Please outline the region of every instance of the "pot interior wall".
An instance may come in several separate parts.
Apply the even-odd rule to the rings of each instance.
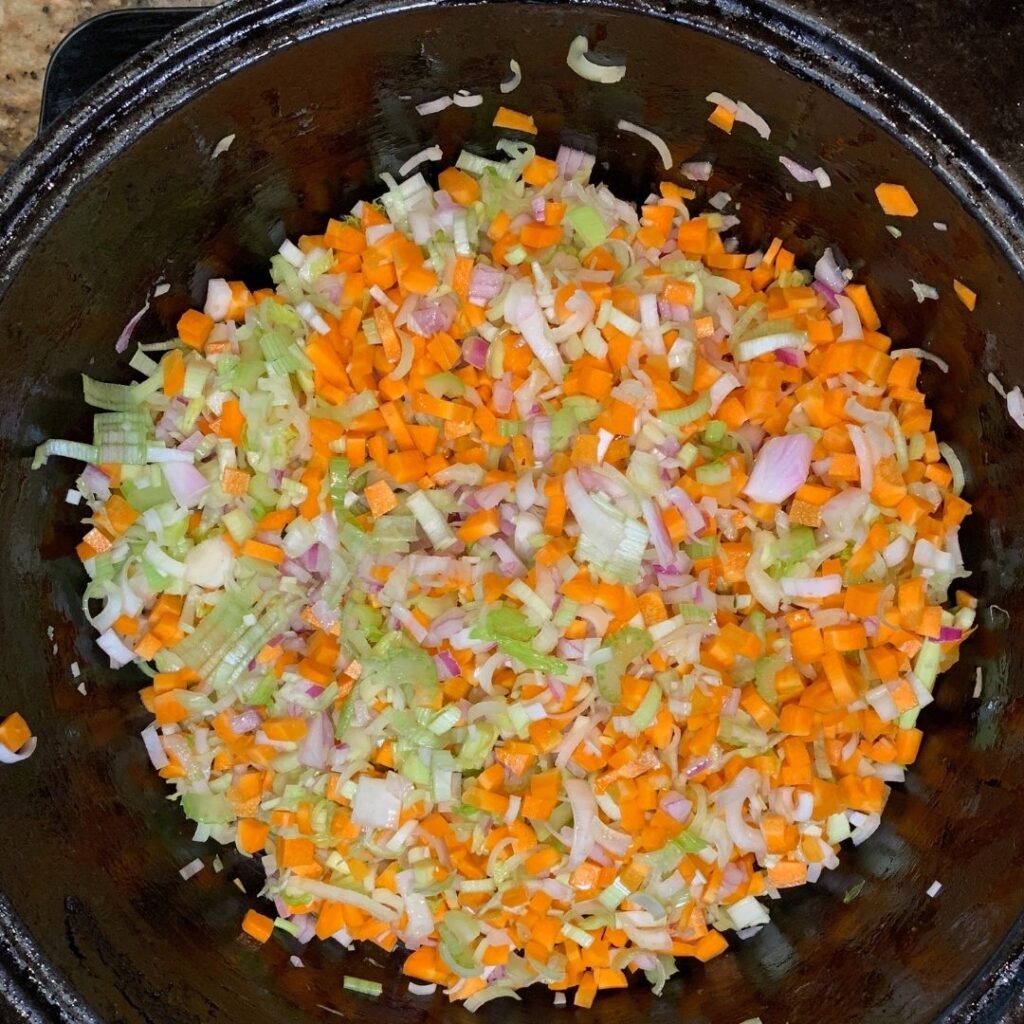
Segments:
[[[500,134],[490,125],[511,55],[522,63],[525,81],[506,101],[537,116],[541,152],[572,142],[598,152],[598,177],[640,201],[663,173],[651,147],[614,129],[621,117],[660,132],[678,160],[711,159],[717,170],[707,192],[728,191],[741,203],[746,242],[761,246],[777,233],[807,261],[836,241],[867,281],[895,346],[928,346],[950,363],[949,375],[925,368],[937,428],[966,461],[976,513],[962,533],[973,593],[1020,616],[1021,547],[1017,538],[1024,498],[1020,437],[984,374],[1024,381],[1024,289],[987,234],[930,170],[853,108],[754,54],[668,21],[610,10],[505,3],[412,9],[354,23],[271,54],[207,88],[210,69],[182,69],[197,82],[193,101],[157,121],[102,172],[82,183],[0,301],[0,456],[3,460],[0,511],[8,535],[0,553],[0,643],[5,655],[4,709],[22,709],[42,737],[38,753],[22,767],[0,769],[0,800],[7,824],[0,859],[0,888],[44,954],[105,1021],[327,1021],[326,1006],[357,1022],[470,1019],[442,998],[409,997],[393,958],[314,945],[301,952],[307,969],[291,969],[288,937],[259,950],[237,935],[249,899],[230,882],[236,875],[255,893],[259,873],[224,850],[225,872],[205,871],[183,884],[177,868],[212,851],[191,842],[187,825],[150,769],[138,733],[146,723],[133,675],[107,670],[78,608],[83,576],[72,551],[81,531],[63,497],[75,473],[64,461],[32,475],[31,449],[47,436],[87,438],[91,416],[80,399],[79,375],[128,380],[113,339],[159,277],[172,284],[136,332],[142,340],[161,340],[213,275],[259,279],[281,238],[320,228],[325,218],[380,190],[376,177],[437,140],[451,161],[463,143],[489,154]],[[1023,819],[1018,809],[1022,728],[1021,659],[1000,616],[988,614],[921,721],[928,732],[919,764],[893,795],[882,830],[815,887],[785,894],[764,932],[708,966],[687,965],[659,1001],[642,989],[603,996],[588,1016],[596,1024],[690,1020],[731,1024],[752,1016],[797,1024],[820,1019],[917,1022],[934,1019],[983,965],[1024,908]],[[582,31],[602,50],[627,57],[629,74],[619,87],[593,85],[571,74],[563,59],[571,38]],[[774,127],[767,143],[742,125],[729,137],[706,123],[710,89],[749,101]],[[907,184],[923,211],[893,239],[871,192],[880,180]],[[522,1024],[547,1010],[551,996],[538,993],[484,1010],[482,1017]],[[413,105],[460,88],[484,93],[484,105],[420,118]],[[777,162],[780,154],[830,170],[832,189],[794,183]],[[341,991],[342,973],[383,979],[386,995],[377,1003]],[[982,293],[972,316],[951,295],[955,275]],[[938,287],[940,301],[916,303],[910,278]],[[68,666],[80,663],[89,695],[79,695]],[[214,143],[233,132],[232,149],[211,160]],[[972,699],[976,666],[985,670],[983,699]],[[842,893],[863,878],[862,896],[846,906]],[[945,885],[937,900],[924,894],[935,878]],[[224,66],[243,54],[226,46]]]

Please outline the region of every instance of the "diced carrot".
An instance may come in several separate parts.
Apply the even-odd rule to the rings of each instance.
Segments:
[[[498,532],[499,526],[499,514],[497,509],[484,509],[471,514],[457,531],[458,535],[467,545],[484,537],[491,536]]]
[[[307,727],[305,719],[298,717],[285,717],[281,718],[271,718],[264,721],[262,729],[266,736],[271,740],[297,742],[306,735]]]
[[[731,133],[735,122],[735,113],[720,105],[716,105],[712,112],[708,118],[709,122],[727,133]]]
[[[777,888],[783,888],[796,886],[804,884],[807,879],[807,866],[805,862],[783,860],[774,866],[769,868],[767,873],[768,881]]]
[[[229,467],[222,472],[221,485],[226,494],[237,497],[242,497],[247,493],[251,478],[250,474],[242,470]]]
[[[532,116],[523,114],[508,108],[501,106],[497,111],[492,122],[493,126],[518,131],[529,134],[537,134],[537,128]]]
[[[393,491],[386,481],[379,480],[366,487],[364,494],[369,505],[371,513],[376,519],[397,507],[397,499]]]
[[[346,253],[359,254],[366,250],[366,238],[364,232],[352,225],[331,218],[324,234],[324,241],[326,245],[333,249]]]
[[[558,175],[558,166],[555,161],[539,156],[534,156],[525,166],[523,172],[523,179],[529,185],[540,188],[554,180]]]
[[[278,867],[282,869],[300,867],[310,864],[314,859],[316,847],[310,839],[304,838],[291,838],[279,836],[276,841],[275,852]]]
[[[165,357],[162,362],[163,378],[163,390],[167,397],[174,397],[180,394],[183,390],[185,378],[185,368],[183,355],[181,349],[172,349]]]
[[[25,720],[20,713],[14,712],[6,717],[0,724],[0,744],[16,754],[31,738],[31,731]]]
[[[450,195],[455,202],[463,206],[469,206],[480,197],[480,187],[477,181],[473,177],[461,170],[451,167],[441,172],[438,179],[439,186]]]
[[[973,312],[976,307],[977,301],[977,293],[958,280],[954,278],[953,285],[955,293],[962,303],[968,310]]]
[[[223,403],[219,424],[218,435],[226,439],[233,441],[236,445],[240,445],[242,441],[242,433],[246,422],[237,399],[231,398]]]
[[[246,912],[242,925],[243,932],[261,944],[267,942],[273,933],[274,923],[272,919],[251,909]]]
[[[883,183],[876,187],[875,193],[879,203],[885,213],[890,216],[913,217],[918,213],[918,207],[905,187],[899,184]]]
[[[249,818],[244,818],[239,821],[237,831],[237,840],[239,848],[243,853],[252,854],[259,852],[265,849],[269,831],[269,825],[264,822]]]
[[[181,316],[177,323],[177,331],[179,339],[190,348],[201,350],[207,341],[214,327],[214,320],[204,313],[190,308]]]
[[[280,565],[285,559],[284,551],[280,547],[252,539],[248,539],[242,546],[242,554],[247,556]]]

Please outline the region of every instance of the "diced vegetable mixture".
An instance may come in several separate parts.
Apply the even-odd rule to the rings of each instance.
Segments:
[[[130,364],[143,378],[127,386],[84,379],[86,401],[98,408],[93,444],[51,440],[37,454],[74,456],[88,463],[76,484],[90,511],[79,554],[90,578],[84,607],[113,666],[137,664],[150,678],[141,698],[156,720],[142,735],[151,758],[203,838],[261,859],[276,914],[248,913],[244,931],[263,942],[274,932],[410,951],[403,967],[418,993],[437,985],[472,1009],[538,982],[584,1006],[641,971],[659,993],[681,956],[707,960],[768,919],[766,902],[836,866],[841,843],[867,839],[922,741],[916,718],[974,622],[974,600],[948,587],[964,573],[957,532],[968,511],[959,461],[936,437],[919,379],[921,352],[892,352],[868,293],[829,249],[811,275],[777,239],[749,255],[728,235],[737,219],[716,210],[696,216],[693,193],[667,182],[638,209],[589,181],[593,158],[566,148],[549,160],[524,143],[503,142],[499,160],[465,153],[431,185],[419,173],[272,257],[272,288],[211,280],[204,310],[187,311],[167,344],[140,345]],[[521,114],[505,111],[503,124],[531,131]],[[345,986],[373,995],[381,988],[349,977]],[[894,192],[882,201],[901,214],[907,203]]]

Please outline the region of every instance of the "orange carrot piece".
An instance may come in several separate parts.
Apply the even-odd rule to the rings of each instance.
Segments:
[[[976,307],[977,301],[977,293],[958,280],[954,278],[953,285],[955,293],[962,303],[968,310],[973,312]]]
[[[364,493],[372,514],[376,519],[397,507],[397,498],[389,485],[383,480],[379,480],[366,487]]]
[[[173,349],[167,353],[162,362],[163,378],[163,392],[169,397],[175,397],[183,391],[185,376],[185,369],[183,355],[181,349]]]
[[[250,539],[242,545],[242,554],[246,556],[277,564],[281,564],[285,559],[284,551],[275,545]]]
[[[190,308],[181,316],[177,323],[177,331],[179,339],[190,348],[201,350],[207,341],[214,327],[214,320],[204,313]]]
[[[535,135],[538,130],[532,116],[521,113],[505,107],[500,106],[492,122],[493,126]]]
[[[917,205],[906,188],[902,185],[889,183],[883,183],[876,186],[875,193],[879,203],[884,212],[890,216],[911,217],[916,216],[919,211]]]
[[[274,923],[272,919],[251,909],[246,912],[242,925],[243,932],[261,944],[266,943],[272,935],[274,928]]]
[[[0,724],[0,745],[4,746],[9,750],[16,753],[31,739],[31,731],[25,720],[20,713],[14,712],[6,717]]]

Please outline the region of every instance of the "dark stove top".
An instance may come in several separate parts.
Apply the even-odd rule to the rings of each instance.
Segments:
[[[819,20],[874,55],[956,118],[980,147],[985,148],[1024,193],[1024,0],[788,0],[790,7],[799,14]],[[52,56],[46,79],[41,121],[44,126],[65,111],[93,84],[132,55],[198,14],[192,9],[120,10],[94,18],[69,35]]]

